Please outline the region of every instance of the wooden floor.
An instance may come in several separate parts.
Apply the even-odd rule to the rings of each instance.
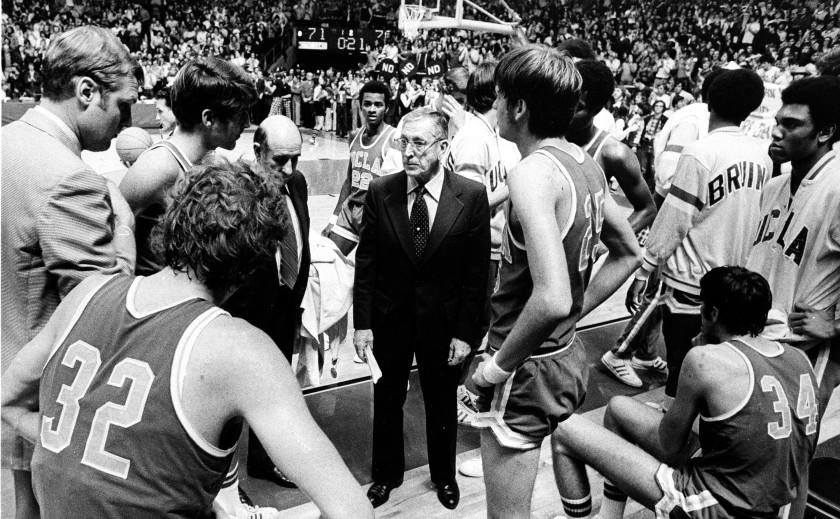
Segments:
[[[468,478],[459,476],[458,481],[461,492],[460,504],[456,510],[450,511],[440,505],[429,480],[428,465],[407,471],[403,485],[392,492],[390,501],[376,510],[376,518],[430,519],[437,518],[482,519],[486,516],[486,500],[482,478]],[[564,514],[553,478],[549,445],[547,440],[542,446],[539,470],[533,496],[531,517],[535,519],[550,519]],[[817,455],[840,456],[840,390],[837,389],[823,418]],[[308,503],[283,511],[283,517],[302,519],[316,518],[320,516],[314,505]],[[593,509],[597,510],[600,506],[603,489],[603,478],[590,468],[589,475],[592,487]],[[626,508],[625,516],[633,519],[652,518],[654,514],[631,500]],[[641,401],[661,403],[664,394],[663,387],[634,396]],[[605,407],[600,407],[582,415],[597,423],[602,423]],[[458,455],[458,463],[478,456],[477,450]],[[831,444],[831,453],[823,452],[829,440]]]

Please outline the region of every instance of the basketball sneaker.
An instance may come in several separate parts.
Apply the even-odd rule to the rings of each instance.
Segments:
[[[655,371],[666,374],[668,370],[666,362],[661,357],[657,356],[651,360],[643,360],[633,356],[630,363],[632,368],[640,370]]]
[[[475,416],[478,411],[475,401],[477,397],[463,386],[465,385],[459,385],[457,391],[457,416],[459,425],[473,426]]]
[[[619,380],[626,385],[637,388],[642,387],[643,383],[631,365],[630,361],[618,357],[609,350],[601,358],[602,364]]]
[[[226,505],[217,497],[213,502],[213,510],[216,514],[216,519],[280,519],[280,511],[269,506],[256,506],[241,487],[239,487],[239,502],[234,504],[228,503]]]

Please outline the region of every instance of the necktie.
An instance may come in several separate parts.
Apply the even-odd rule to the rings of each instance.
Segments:
[[[297,254],[296,234],[292,218],[289,215],[289,228],[280,243],[281,263],[280,268],[281,282],[286,285],[291,289],[295,286],[297,280],[299,268],[299,260]]]
[[[416,190],[415,199],[409,219],[411,227],[415,253],[417,257],[421,256],[426,246],[429,236],[429,218],[428,209],[424,197],[426,191],[425,187],[421,187]]]

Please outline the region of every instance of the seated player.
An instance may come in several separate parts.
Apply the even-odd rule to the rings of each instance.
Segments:
[[[232,317],[218,307],[260,263],[271,259],[290,222],[280,184],[275,177],[260,175],[245,164],[222,161],[188,171],[173,187],[172,200],[155,231],[166,268],[149,277],[91,275],[64,299],[42,332],[24,347],[2,378],[2,419],[36,446],[32,462],[33,486],[43,518],[140,517],[209,517],[212,502],[232,464],[244,419],[257,434],[277,467],[296,481],[327,517],[373,517],[370,503],[328,439],[311,418],[288,363],[267,335],[245,321]]]
[[[585,462],[605,476],[604,496],[599,515],[601,519],[621,517],[628,496],[664,517],[675,511],[678,517],[773,517],[797,496],[797,487],[806,474],[817,443],[818,419],[815,375],[806,356],[798,349],[760,337],[771,305],[771,291],[765,278],[741,267],[727,266],[713,269],[701,279],[702,327],[696,342],[704,345],[691,349],[684,360],[675,402],[665,414],[629,397],[615,397],[610,401],[604,421],[605,429],[576,414],[560,424],[552,438],[555,466],[563,463],[565,470],[556,473],[562,496],[581,499],[589,496],[589,484],[580,462]],[[693,422],[699,416],[700,457],[686,459],[693,453],[688,443]]]

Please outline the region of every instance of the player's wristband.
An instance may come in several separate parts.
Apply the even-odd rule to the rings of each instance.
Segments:
[[[482,374],[485,380],[495,385],[506,381],[512,374],[512,372],[503,370],[496,362],[494,357],[491,357],[484,365]]]

